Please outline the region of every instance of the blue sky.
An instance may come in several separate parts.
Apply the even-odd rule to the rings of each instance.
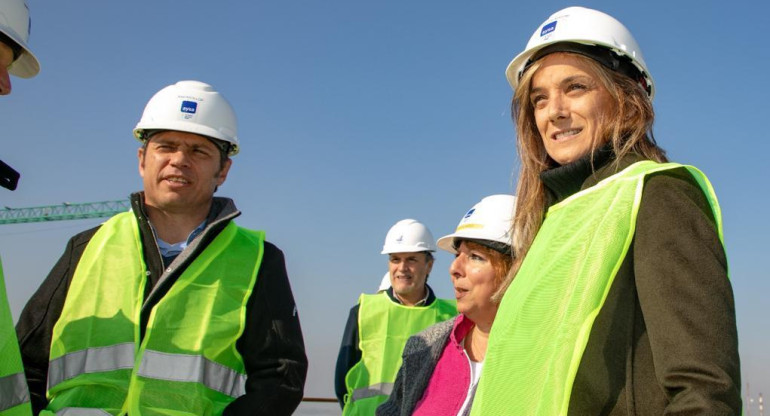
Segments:
[[[31,45],[43,65],[39,77],[29,80],[14,79],[14,94],[0,99],[3,128],[0,158],[23,173],[18,191],[0,190],[1,206],[22,207],[119,199],[140,188],[133,129],[147,100],[159,89],[182,79],[198,79],[212,84],[231,101],[239,117],[241,150],[219,195],[233,197],[244,214],[238,221],[243,226],[266,230],[268,239],[284,250],[311,363],[306,395],[332,397],[333,368],[344,322],[359,293],[375,290],[386,268],[386,257],[379,254],[387,229],[400,218],[416,218],[427,224],[437,238],[451,232],[467,209],[487,194],[514,192],[517,160],[509,103],[512,93],[503,75],[507,63],[522,50],[534,29],[554,11],[576,3],[561,1],[287,1],[215,2],[205,1],[61,2],[29,0],[33,18]],[[764,120],[768,115],[766,71],[770,64],[768,37],[759,17],[768,14],[767,5],[755,2],[653,2],[587,1],[580,4],[602,10],[625,22],[640,44],[657,86],[655,135],[672,160],[697,165],[712,180],[723,209],[726,242],[737,306],[744,391],[770,393],[770,326],[767,322],[770,285],[766,264],[770,226],[767,216],[770,170],[764,156],[770,152]],[[7,225],[0,228],[0,246],[11,304],[15,317],[58,258],[70,236],[99,223],[99,219],[41,224]],[[430,281],[440,296],[452,296],[447,271],[452,255],[439,252]]]

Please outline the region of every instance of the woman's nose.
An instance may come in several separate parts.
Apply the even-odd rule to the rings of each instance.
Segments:
[[[551,121],[555,121],[561,119],[567,118],[568,114],[567,102],[563,98],[560,94],[550,98],[548,103],[549,107],[549,117]]]
[[[462,268],[463,260],[461,259],[461,255],[458,255],[453,261],[450,265],[449,272],[451,276],[455,276],[455,277],[463,275],[462,274]]]

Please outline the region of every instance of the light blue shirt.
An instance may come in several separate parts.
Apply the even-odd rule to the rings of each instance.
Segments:
[[[185,241],[173,244],[168,243],[159,238],[155,238],[161,254],[164,258],[174,258],[182,252],[204,229],[206,225],[206,221],[205,220],[190,233]]]

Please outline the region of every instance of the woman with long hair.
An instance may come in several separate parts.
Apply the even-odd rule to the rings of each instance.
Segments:
[[[582,415],[739,414],[741,409],[739,360],[733,296],[727,273],[720,212],[714,191],[705,176],[694,167],[670,163],[652,135],[654,82],[634,37],[619,21],[599,11],[572,6],[554,14],[535,31],[524,51],[514,58],[505,74],[514,89],[512,112],[516,125],[520,167],[517,209],[512,229],[515,261],[505,284],[497,295],[502,301],[490,336],[484,372],[473,407],[473,414]]]

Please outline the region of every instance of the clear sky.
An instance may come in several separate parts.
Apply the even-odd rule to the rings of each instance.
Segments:
[[[21,207],[121,199],[140,188],[133,129],[147,100],[160,88],[186,78],[210,82],[231,101],[239,117],[241,149],[219,194],[232,197],[243,213],[238,222],[246,227],[266,230],[268,239],[283,249],[300,314],[310,363],[306,395],[332,397],[333,370],[344,322],[359,293],[375,291],[386,268],[386,257],[379,254],[387,229],[400,218],[417,218],[429,226],[436,238],[451,232],[465,211],[485,195],[514,192],[517,160],[509,103],[512,93],[502,73],[511,58],[522,50],[534,29],[554,11],[576,3],[561,1],[241,1],[29,1],[33,19],[31,45],[43,65],[39,76],[28,81],[15,78],[13,95],[0,98],[3,127],[0,158],[23,173],[18,191],[0,190],[0,206]],[[723,209],[725,236],[737,306],[744,389],[770,395],[770,348],[768,256],[770,169],[764,158],[770,151],[764,119],[770,117],[765,79],[770,60],[766,28],[768,5],[753,1],[596,1],[580,4],[605,11],[625,23],[638,40],[657,85],[655,135],[672,160],[699,166],[712,180]],[[98,224],[98,220],[0,226],[0,246],[11,304],[15,317],[59,257],[70,235]],[[452,255],[439,252],[430,281],[440,296],[452,296],[447,272]]]

